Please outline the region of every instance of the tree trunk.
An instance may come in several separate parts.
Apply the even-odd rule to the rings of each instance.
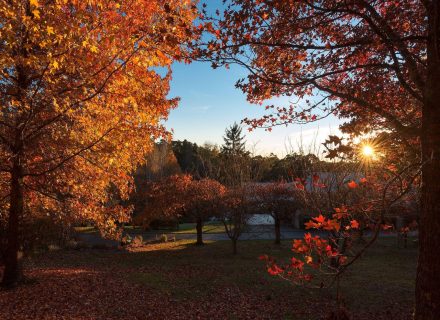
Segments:
[[[422,121],[422,133],[421,140],[424,165],[422,171],[421,206],[419,230],[419,255],[416,284],[416,305],[415,320],[429,320],[440,319],[440,256],[438,252],[440,245],[440,130],[440,53],[438,49],[440,37],[440,29],[439,16],[440,4],[435,0],[429,13],[427,60],[428,67],[425,88]]]
[[[19,156],[16,154],[11,175],[10,192],[10,203],[7,236],[7,246],[5,254],[5,266],[4,275],[2,281],[2,285],[8,287],[13,286],[21,279],[21,272],[18,259],[19,245],[19,220],[23,214],[23,196],[22,173]]]
[[[279,217],[275,216],[274,219],[275,225],[274,223],[275,229],[275,244],[280,244],[281,242],[281,238],[280,223],[281,225]]]
[[[230,239],[232,240],[233,250],[233,254],[236,255],[237,253],[237,239]]]
[[[196,221],[196,222],[197,240],[196,245],[203,245],[202,233],[203,223],[201,218],[199,216]]]

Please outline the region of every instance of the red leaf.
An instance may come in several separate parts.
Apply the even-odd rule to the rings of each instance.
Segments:
[[[353,181],[348,182],[347,186],[351,189],[357,188],[358,186],[358,184],[356,182],[352,180]]]
[[[350,223],[351,228],[356,229],[360,228],[359,227],[359,223],[355,220],[351,220]]]

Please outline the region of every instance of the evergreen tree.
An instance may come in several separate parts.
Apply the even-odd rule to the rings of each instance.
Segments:
[[[194,174],[197,170],[197,157],[199,146],[195,143],[190,142],[186,140],[181,141],[177,140],[172,142],[172,148],[181,169],[183,173]]]
[[[245,138],[242,134],[242,130],[241,126],[235,123],[225,130],[224,143],[222,147],[222,153],[228,155],[246,155],[248,154],[245,149]]]
[[[249,181],[251,173],[249,152],[246,151],[245,146],[245,138],[242,132],[241,126],[235,123],[225,130],[224,143],[221,150],[221,157],[222,161],[221,168],[221,182],[226,185],[235,187],[244,185],[242,184]]]

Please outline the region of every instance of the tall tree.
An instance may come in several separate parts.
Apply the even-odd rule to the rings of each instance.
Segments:
[[[240,186],[249,180],[250,172],[251,170],[249,152],[246,151],[245,146],[245,138],[242,132],[242,128],[236,123],[225,129],[224,143],[221,149],[221,181],[229,186]]]
[[[304,154],[292,153],[287,155],[283,158],[275,162],[271,169],[272,180],[291,180],[297,178],[305,178],[313,172],[313,165],[318,163],[319,159],[316,155],[312,154]]]
[[[172,148],[179,164],[182,171],[189,174],[193,174],[196,170],[197,166],[197,154],[198,148],[197,144],[189,142],[186,139],[182,141],[178,140],[172,142]]]
[[[346,131],[357,134],[374,130],[387,130],[401,136],[406,145],[414,145],[417,151],[420,141],[422,172],[420,230],[420,252],[417,274],[415,319],[438,319],[440,314],[440,256],[434,253],[440,245],[440,169],[440,48],[440,2],[432,0],[421,1],[411,0],[390,1],[380,0],[362,0],[340,1],[330,0],[314,1],[230,0],[224,13],[206,23],[204,28],[214,36],[204,49],[197,48],[196,53],[213,62],[214,67],[224,64],[239,63],[249,70],[247,79],[238,80],[237,86],[245,92],[251,102],[259,102],[277,95],[296,96],[300,98],[299,102],[283,107],[267,106],[273,113],[258,119],[248,119],[248,123],[254,126],[270,127],[275,125],[316,121],[333,113],[351,120],[342,127]]]
[[[246,154],[244,135],[242,134],[242,130],[241,126],[235,123],[225,130],[224,143],[222,147],[222,153],[226,155],[233,156],[240,156]]]
[[[159,143],[156,143],[150,152],[145,157],[145,162],[137,167],[133,175],[134,183],[134,190],[132,190],[128,204],[133,205],[133,216],[142,215],[145,211],[145,207],[149,204],[145,195],[151,187],[151,182],[159,181],[171,176],[181,173],[179,165],[169,143],[163,141]]]
[[[0,198],[5,201],[1,214],[7,216],[8,226],[3,285],[15,284],[20,276],[17,255],[20,245],[19,240],[20,225],[24,214],[31,214],[35,208],[56,211],[62,220],[84,218],[95,221],[100,228],[114,229],[116,221],[126,221],[128,212],[109,199],[108,185],[115,186],[123,198],[127,196],[132,182],[128,175],[143,158],[155,139],[168,135],[162,124],[170,109],[176,107],[177,99],[168,99],[171,63],[182,57],[184,50],[183,44],[192,37],[191,24],[197,13],[192,1],[163,1],[137,0],[133,1],[25,0],[14,1],[0,0],[1,41],[0,46]],[[170,71],[164,75],[157,72],[158,67]]]

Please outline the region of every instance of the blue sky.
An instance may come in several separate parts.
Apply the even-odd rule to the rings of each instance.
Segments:
[[[170,97],[181,97],[179,107],[171,112],[167,125],[168,129],[174,129],[174,139],[182,140],[186,139],[201,145],[207,142],[221,145],[226,127],[247,117],[252,118],[264,115],[264,106],[250,104],[246,101],[246,97],[240,90],[235,88],[235,83],[238,79],[246,76],[246,72],[242,67],[231,65],[229,70],[224,68],[212,69],[210,63],[195,62],[191,64],[175,63],[173,67],[173,79],[171,85]],[[315,141],[320,145],[329,134],[338,133],[338,119],[332,118],[325,119],[319,122],[306,125],[291,125],[287,127],[275,127],[271,133],[261,129],[250,132],[245,127],[242,131],[246,133],[248,149],[253,149],[256,153],[265,155],[271,153],[283,156],[297,147],[298,143],[302,140],[304,145],[308,146]],[[211,0],[209,1],[200,1],[208,4],[207,11],[213,13],[217,8],[222,12],[224,7],[219,0]],[[289,101],[287,98],[281,98],[270,102],[279,105],[288,105]]]
[[[181,63],[173,64],[173,77],[170,94],[171,98],[177,96],[181,98],[178,109],[172,111],[166,125],[168,129],[174,129],[174,139],[181,140],[185,139],[200,144],[207,142],[221,145],[223,141],[222,137],[226,127],[247,117],[251,118],[260,116],[264,114],[264,106],[249,104],[244,94],[234,86],[237,79],[246,75],[245,70],[238,66],[232,66],[228,71],[224,68],[212,69],[209,63],[196,62],[188,65]],[[338,133],[338,119],[332,118],[306,125],[291,125],[287,127],[278,127],[269,132],[260,129],[250,132],[245,128],[246,137],[248,148],[259,154],[268,154],[272,152],[283,157],[287,152],[297,148],[300,141],[307,147],[315,141],[321,144],[328,134]],[[279,104],[288,103],[287,98],[281,98],[276,102]]]

